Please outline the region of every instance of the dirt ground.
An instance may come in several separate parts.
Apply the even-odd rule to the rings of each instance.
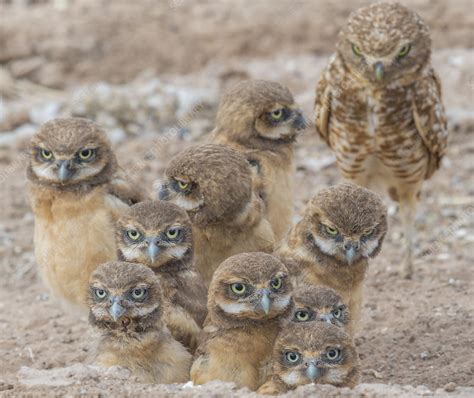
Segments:
[[[32,242],[34,219],[25,193],[25,144],[40,122],[55,114],[78,114],[114,125],[111,134],[120,164],[152,194],[152,183],[161,177],[168,160],[185,147],[204,140],[212,125],[219,94],[226,86],[243,77],[274,79],[288,85],[309,117],[311,113],[315,83],[335,44],[337,32],[351,10],[367,1],[337,2],[319,0],[214,2],[182,0],[160,1],[4,1],[0,1],[0,105],[0,396],[105,395],[104,396],[159,394],[165,396],[248,396],[252,393],[218,382],[205,387],[140,385],[123,369],[102,370],[85,366],[91,349],[91,335],[86,321],[64,311],[42,285],[36,273]],[[416,271],[413,281],[401,280],[396,273],[403,253],[402,230],[395,205],[391,203],[390,229],[381,254],[371,263],[367,277],[362,322],[356,340],[363,370],[362,385],[353,391],[308,386],[289,395],[303,397],[318,391],[320,396],[397,396],[440,395],[474,396],[473,271],[474,256],[473,111],[474,75],[474,4],[469,0],[453,2],[417,0],[405,3],[417,10],[431,26],[434,44],[433,62],[441,77],[450,128],[450,148],[441,168],[425,185],[417,218]],[[341,181],[331,153],[310,128],[298,139],[296,151],[297,166],[295,207],[297,215],[318,188]],[[148,90],[159,79],[160,104],[166,103],[166,117],[147,118],[132,126],[117,118],[123,104],[111,110],[104,92],[135,101],[141,93],[147,101]],[[204,111],[187,114],[192,103],[206,97]],[[78,110],[90,97],[99,98],[92,107]],[[31,83],[56,89],[50,92]],[[172,107],[166,100],[173,96]]]

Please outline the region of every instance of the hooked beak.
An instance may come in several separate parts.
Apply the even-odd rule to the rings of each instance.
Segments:
[[[123,307],[119,304],[119,299],[118,297],[114,297],[113,299],[113,303],[109,310],[109,312],[113,319],[116,321],[125,313],[125,308]]]
[[[61,160],[57,163],[59,164],[58,175],[60,181],[65,181],[71,178],[74,173],[71,169],[71,161],[69,160]]]
[[[317,378],[321,375],[321,372],[319,368],[317,367],[316,366],[314,362],[310,362],[308,365],[306,372],[307,377],[314,383]]]
[[[271,301],[269,297],[269,291],[265,289],[263,289],[258,293],[261,295],[260,304],[262,308],[266,315],[268,315],[270,311],[271,303]]]
[[[160,251],[160,249],[154,241],[151,241],[148,246],[147,252],[148,250],[148,255],[151,261],[154,262],[156,258]]]
[[[308,124],[306,120],[301,111],[297,111],[297,115],[293,121],[293,128],[298,131],[302,131],[306,129],[308,126]]]
[[[170,199],[170,196],[167,184],[161,184],[159,187],[158,196],[159,200],[163,200],[166,201]]]
[[[382,81],[384,77],[384,68],[383,63],[379,61],[374,64],[374,68],[375,76],[377,81]]]
[[[345,253],[347,261],[349,265],[352,264],[353,261],[356,253],[356,251],[354,247],[350,246],[349,248],[345,250]]]
[[[332,320],[333,316],[330,314],[324,314],[320,315],[320,320],[327,323],[332,324]]]

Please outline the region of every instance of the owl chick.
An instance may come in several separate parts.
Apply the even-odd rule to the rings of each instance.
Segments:
[[[412,252],[415,214],[423,181],[430,178],[439,167],[446,150],[448,133],[444,108],[442,103],[441,84],[431,64],[431,41],[428,27],[416,13],[397,3],[376,3],[360,9],[351,14],[348,23],[341,31],[336,53],[323,73],[316,89],[315,116],[316,130],[336,154],[338,167],[345,179],[366,187],[376,186],[387,192],[391,198],[399,202],[406,243],[406,254],[401,273],[406,277],[412,276]]]
[[[340,387],[354,387],[358,382],[360,375],[360,370],[358,356],[351,337],[338,327],[322,322],[300,324],[290,323],[283,327],[276,340],[272,362],[272,369],[271,376],[267,382],[259,388],[258,393],[269,395],[276,395],[285,393],[299,386],[312,383],[317,384],[329,384]]]
[[[98,267],[91,275],[89,289],[90,323],[100,336],[98,343],[95,361],[98,365],[107,367],[122,366],[129,368],[142,382],[153,383],[180,383],[188,380],[192,357],[183,345],[174,339],[162,321],[162,317],[165,310],[161,286],[158,279],[150,268],[143,265],[124,262],[109,262]]]
[[[347,306],[343,301],[341,296],[332,289],[324,286],[316,286],[308,285],[302,286],[295,290],[293,297],[295,304],[295,309],[290,317],[291,321],[296,323],[303,322],[322,321],[343,328],[349,323],[349,312]]]
[[[203,384],[212,380],[219,380],[233,382],[240,386],[245,386],[253,390],[257,389],[266,379],[265,368],[272,354],[273,344],[279,329],[279,321],[289,316],[293,308],[292,291],[287,269],[278,259],[268,254],[256,252],[239,254],[231,257],[222,263],[215,272],[209,289],[208,302],[209,313],[191,371],[191,380],[196,384]]]
[[[87,310],[87,287],[90,274],[99,264],[116,258],[113,220],[131,204],[141,200],[143,196],[123,178],[117,165],[117,161],[104,131],[96,124],[85,119],[75,118],[53,119],[44,124],[31,141],[31,155],[27,171],[30,200],[35,217],[35,226],[34,239],[36,260],[42,277],[53,293],[68,303],[80,309]]]
[[[171,302],[163,316],[166,324],[175,338],[193,351],[197,343],[197,339],[207,313],[207,288],[201,276],[196,272],[193,262],[193,243],[191,222],[185,210],[170,202],[158,201],[146,201],[134,205],[124,213],[117,223],[116,238],[119,260],[143,264],[153,269],[160,280],[164,298]]]
[[[238,83],[220,101],[216,122],[216,126],[212,134],[212,141],[228,145],[241,152],[256,169],[259,192],[265,201],[268,217],[273,229],[276,241],[280,241],[290,228],[293,211],[293,184],[295,169],[293,158],[294,143],[298,133],[306,128],[306,122],[301,111],[296,105],[292,94],[287,88],[275,82],[262,80],[246,80]]]
[[[347,328],[348,332],[352,334],[360,313],[363,283],[369,259],[376,256],[380,251],[387,227],[386,208],[378,195],[364,188],[348,183],[344,183],[321,190],[311,200],[304,211],[303,218],[292,229],[287,238],[276,252],[288,268],[296,286],[301,284],[322,285],[332,288],[342,297],[351,315]]]
[[[272,228],[265,215],[265,206],[262,200],[253,189],[252,171],[246,159],[236,151],[223,145],[207,144],[190,148],[182,152],[172,159],[166,170],[166,181],[162,183],[159,192],[159,199],[170,201],[180,206],[187,211],[193,223],[194,250],[196,267],[205,280],[206,284],[210,283],[214,271],[222,261],[235,254],[254,251],[272,252],[274,240]]]

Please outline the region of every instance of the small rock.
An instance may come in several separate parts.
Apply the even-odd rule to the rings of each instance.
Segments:
[[[420,353],[420,357],[423,361],[424,360],[428,359],[430,355],[429,354],[427,351],[423,351],[425,352]]]
[[[13,385],[5,382],[6,381],[0,380],[0,391],[4,391],[13,389],[14,387]]]
[[[450,382],[448,383],[443,387],[446,392],[451,392],[455,391],[457,384],[453,382]]]

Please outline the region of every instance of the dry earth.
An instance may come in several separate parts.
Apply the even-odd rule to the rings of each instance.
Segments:
[[[25,143],[40,122],[57,115],[75,114],[97,119],[110,130],[122,166],[152,194],[152,182],[160,178],[168,160],[184,147],[204,140],[212,125],[219,93],[232,82],[245,76],[278,80],[288,85],[310,116],[315,83],[336,39],[336,33],[351,9],[365,2],[287,1],[194,2],[186,0],[124,2],[66,1],[30,3],[0,1],[0,71],[0,155],[0,396],[102,395],[219,396],[248,396],[252,393],[218,382],[205,387],[176,386],[153,386],[137,384],[124,369],[103,370],[79,365],[87,360],[92,345],[87,322],[63,311],[37,278],[32,250],[33,217],[25,193]],[[412,281],[401,280],[395,273],[403,253],[402,231],[396,209],[392,203],[389,234],[381,254],[371,265],[366,284],[363,323],[356,339],[363,369],[362,385],[354,390],[307,386],[290,395],[304,397],[318,391],[321,396],[398,396],[439,395],[474,396],[473,277],[474,208],[473,161],[474,91],[473,2],[425,1],[417,0],[409,3],[432,25],[434,43],[434,63],[442,78],[450,126],[450,147],[441,170],[426,184],[417,218],[416,273]],[[299,213],[307,200],[320,187],[340,181],[331,153],[309,128],[297,143],[296,209]],[[50,91],[31,82],[59,89]],[[196,111],[195,104],[204,104]]]

